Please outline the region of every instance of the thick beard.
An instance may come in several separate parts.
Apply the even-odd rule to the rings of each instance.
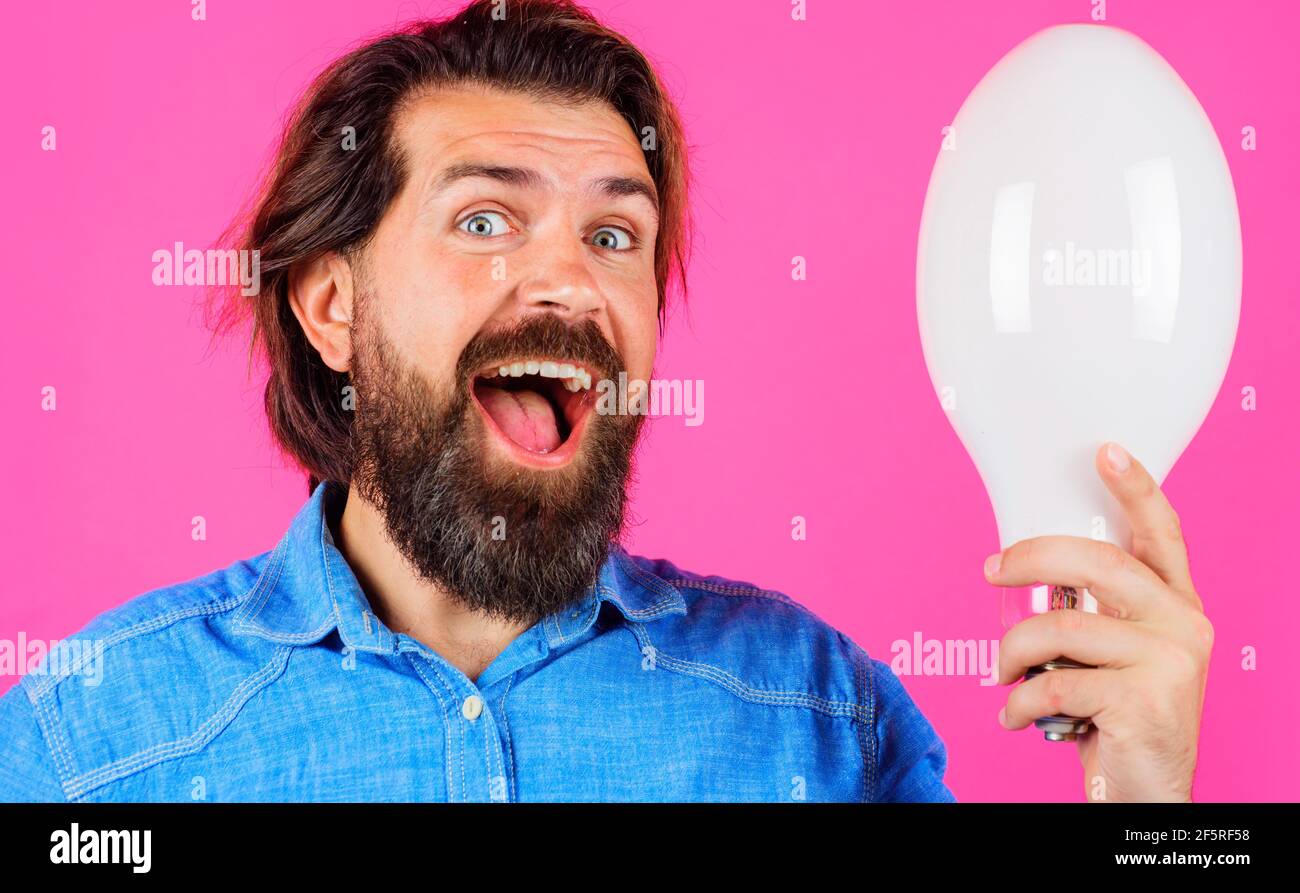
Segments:
[[[632,456],[641,426],[641,415],[599,415],[592,408],[579,453],[566,468],[545,471],[524,468],[491,456],[486,438],[490,436],[470,396],[473,373],[497,358],[524,355],[563,355],[615,381],[624,363],[591,320],[572,328],[552,314],[539,314],[508,330],[477,334],[461,354],[455,382],[440,391],[414,368],[404,365],[376,322],[364,317],[364,299],[358,303],[353,338],[357,414],[353,424],[354,484],[360,496],[380,510],[390,539],[419,577],[444,591],[464,607],[510,622],[531,625],[574,602],[594,583],[611,545],[621,537]]]

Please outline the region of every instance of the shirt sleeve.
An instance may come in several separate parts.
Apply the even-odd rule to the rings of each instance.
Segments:
[[[66,799],[58,779],[53,759],[36,719],[35,713],[23,685],[19,682],[0,698],[0,802],[62,802]]]
[[[876,748],[874,799],[878,802],[955,802],[956,798],[943,782],[947,765],[946,748],[932,726],[921,712],[889,665],[868,657],[875,709],[873,730]]]

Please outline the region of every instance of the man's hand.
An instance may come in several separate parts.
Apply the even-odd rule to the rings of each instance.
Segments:
[[[1132,554],[1104,542],[1079,537],[1045,536],[1020,541],[985,560],[987,580],[1001,587],[1046,583],[1084,588],[1118,616],[1065,609],[1034,615],[1015,625],[1000,641],[999,684],[1015,682],[1029,668],[1058,657],[1071,658],[1096,669],[1053,669],[1014,688],[999,719],[1007,729],[1023,729],[1040,717],[1061,714],[1092,718],[1093,728],[1077,739],[1087,798],[1114,801],[1190,801],[1205,684],[1214,634],[1192,582],[1178,516],[1145,468],[1115,444],[1107,444],[1095,456],[1098,473],[1124,509],[1132,527]]]

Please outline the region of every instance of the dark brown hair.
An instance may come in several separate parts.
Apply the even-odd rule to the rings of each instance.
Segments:
[[[310,86],[288,122],[272,167],[252,209],[235,223],[223,241],[246,251],[259,250],[261,291],[248,298],[231,289],[219,295],[215,323],[218,334],[239,328],[252,316],[252,351],[262,353],[270,369],[264,401],[274,439],[308,472],[311,490],[320,479],[348,483],[352,473],[351,412],[342,401],[349,377],[326,366],[299,326],[288,301],[289,269],[332,251],[352,256],[365,244],[408,175],[393,124],[404,103],[422,89],[475,82],[558,102],[604,101],[624,118],[643,145],[646,163],[659,195],[660,220],[654,257],[661,327],[671,284],[684,293],[690,234],[685,143],[678,114],[650,63],[627,39],[600,24],[590,13],[568,0],[476,0],[449,19],[416,23],[362,46],[331,64]],[[354,128],[355,148],[344,149],[345,128]]]

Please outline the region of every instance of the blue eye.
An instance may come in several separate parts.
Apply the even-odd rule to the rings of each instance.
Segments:
[[[597,230],[592,237],[593,243],[598,247],[613,250],[627,250],[634,246],[634,240],[629,232],[620,227],[604,226]]]
[[[502,235],[509,231],[509,226],[502,214],[490,211],[482,211],[474,214],[461,223],[459,228],[473,235],[486,237]]]

